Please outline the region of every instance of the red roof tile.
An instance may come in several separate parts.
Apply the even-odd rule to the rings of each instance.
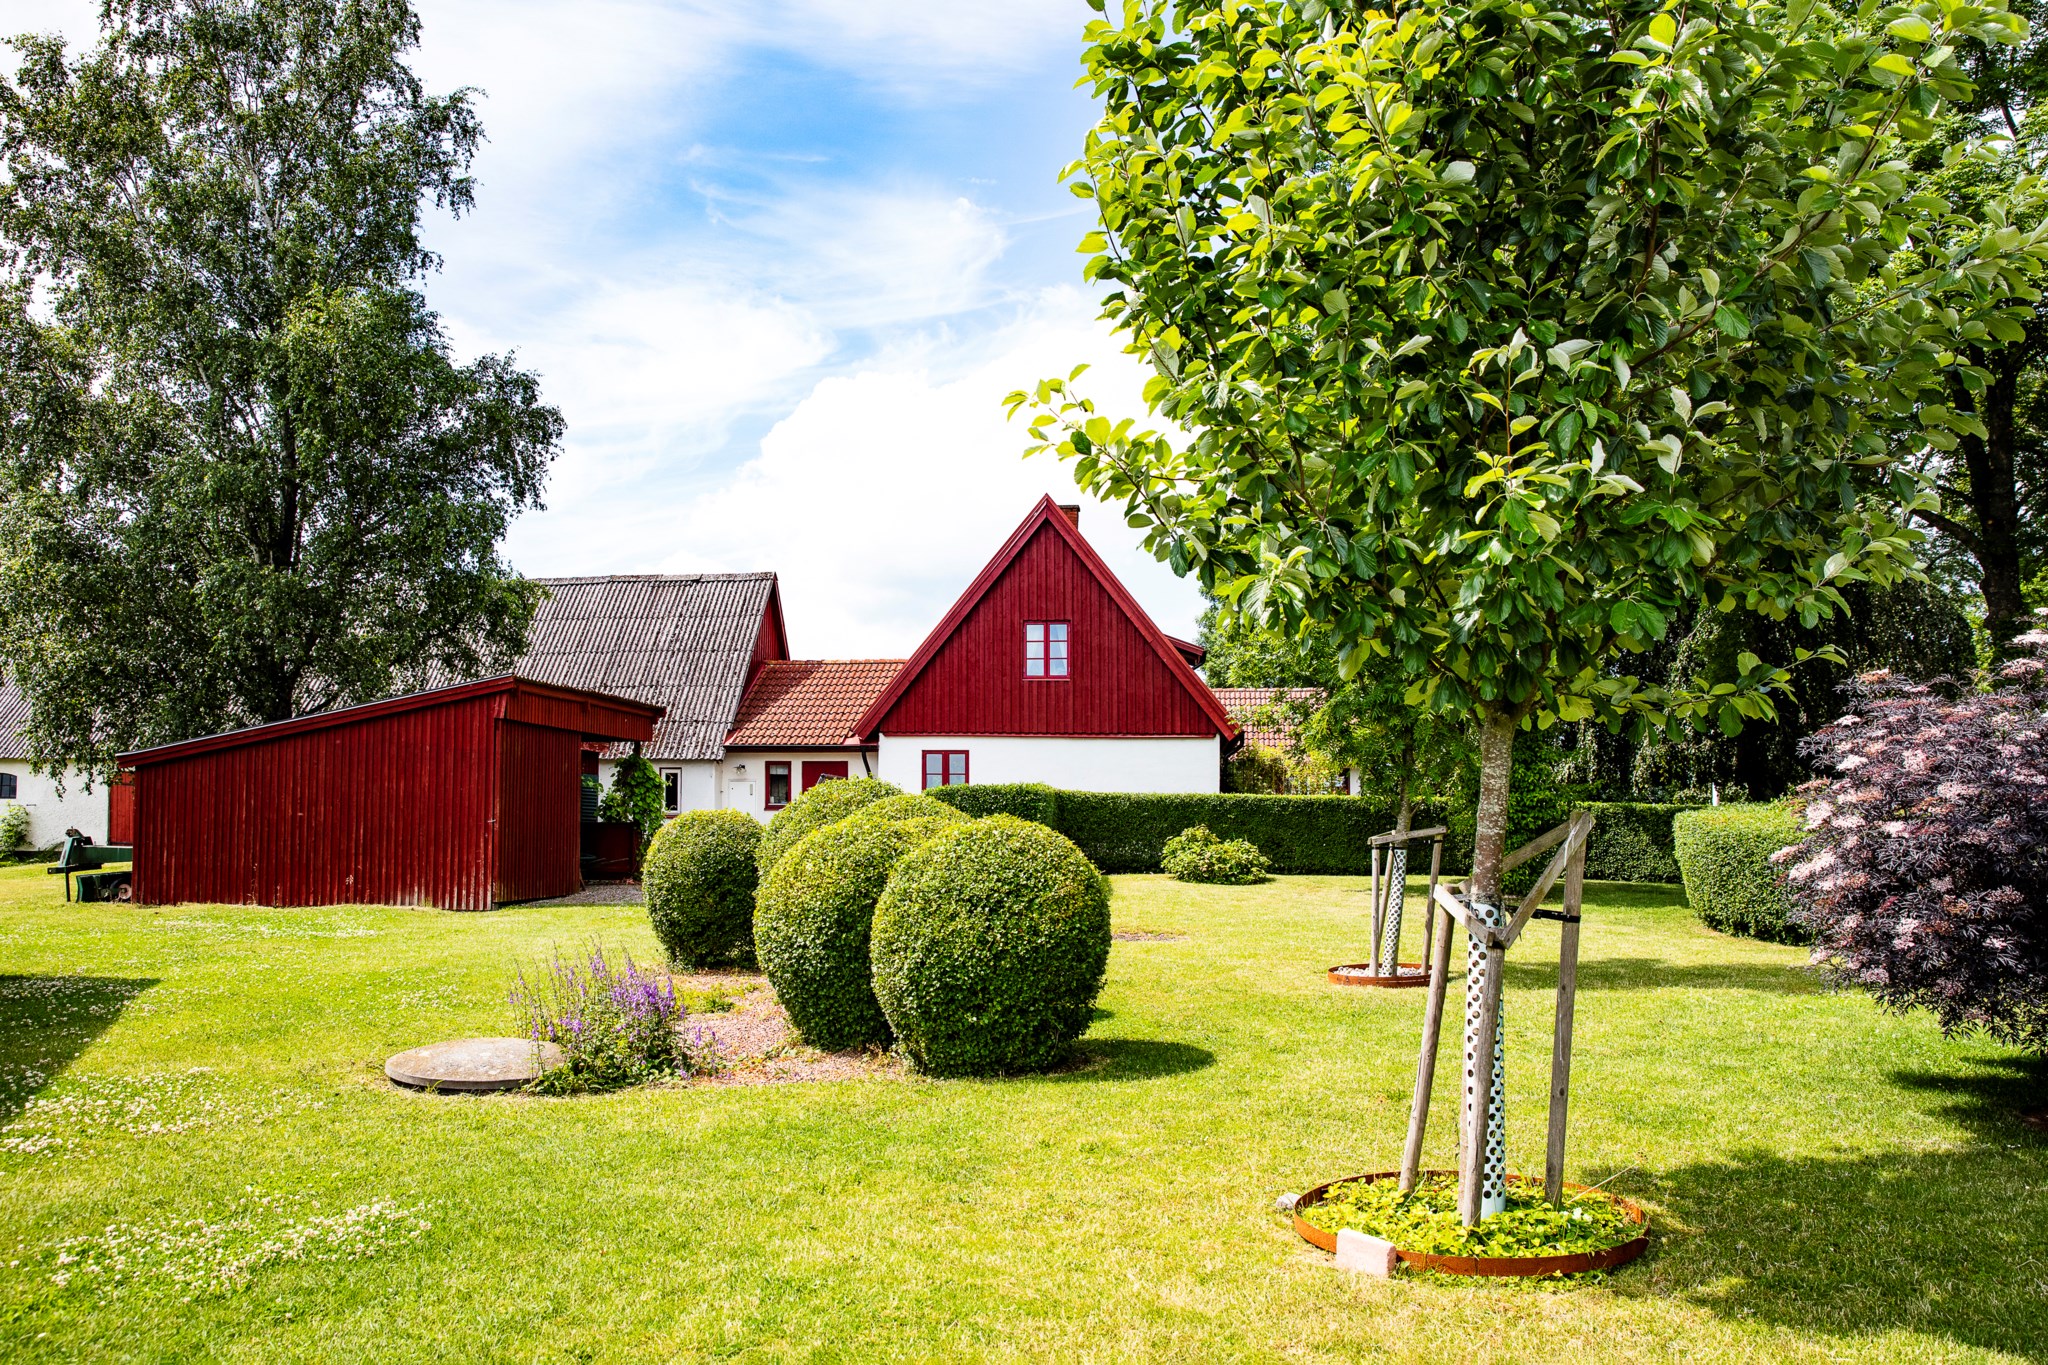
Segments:
[[[1315,688],[1214,688],[1215,694],[1231,717],[1243,727],[1246,741],[1267,748],[1286,750],[1295,742],[1295,727],[1288,723],[1284,713],[1273,718],[1278,723],[1260,724],[1246,719],[1261,708],[1284,702],[1298,703],[1312,708],[1321,704],[1324,699],[1323,690]]]
[[[902,667],[903,660],[793,660],[768,662],[743,697],[734,725],[725,740],[726,747],[833,747],[859,744],[853,733],[857,722]]]

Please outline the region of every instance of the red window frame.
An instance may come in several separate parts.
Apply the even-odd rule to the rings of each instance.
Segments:
[[[969,752],[964,750],[924,750],[922,754],[923,789],[927,790],[935,786],[966,785],[969,781]],[[933,781],[934,774],[934,760],[937,760],[937,782]]]
[[[779,810],[789,804],[791,797],[791,777],[792,763],[785,761],[769,761],[764,764],[764,810]],[[779,777],[782,784],[782,801],[775,800],[776,782]]]
[[[1024,679],[1034,682],[1065,682],[1071,678],[1072,646],[1072,629],[1070,620],[1037,620],[1024,622]],[[1035,662],[1039,666],[1040,672],[1031,671]]]

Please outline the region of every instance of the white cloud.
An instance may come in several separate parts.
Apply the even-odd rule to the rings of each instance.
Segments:
[[[912,650],[1041,495],[1085,503],[1081,528],[1163,630],[1191,637],[1201,605],[1197,589],[1143,552],[1118,511],[1081,498],[1066,467],[1047,455],[1022,460],[1023,423],[1005,420],[1002,395],[1085,360],[1094,364],[1086,386],[1109,411],[1139,415],[1140,368],[1117,350],[1077,292],[1053,291],[970,368],[950,379],[927,368],[880,368],[825,379],[760,441],[760,454],[719,490],[658,514],[621,517],[619,538],[670,547],[651,566],[667,571],[773,569],[780,574],[793,651],[811,657],[901,656]]]

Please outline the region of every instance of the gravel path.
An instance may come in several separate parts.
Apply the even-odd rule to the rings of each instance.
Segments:
[[[543,906],[634,904],[644,904],[644,897],[641,886],[634,882],[599,882],[588,884],[579,892],[560,898],[528,902],[533,905]]]
[[[906,1071],[901,1057],[876,1049],[828,1054],[804,1046],[797,1037],[765,976],[733,972],[671,977],[677,987],[698,992],[716,991],[737,999],[731,1011],[690,1013],[683,1026],[693,1053],[715,1063],[716,1069],[699,1070],[691,1083],[714,1086],[755,1085],[902,1076]]]

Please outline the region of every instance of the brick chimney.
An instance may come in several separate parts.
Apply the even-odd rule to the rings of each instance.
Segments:
[[[1075,529],[1079,530],[1079,521],[1081,509],[1079,505],[1059,504],[1058,509]]]

